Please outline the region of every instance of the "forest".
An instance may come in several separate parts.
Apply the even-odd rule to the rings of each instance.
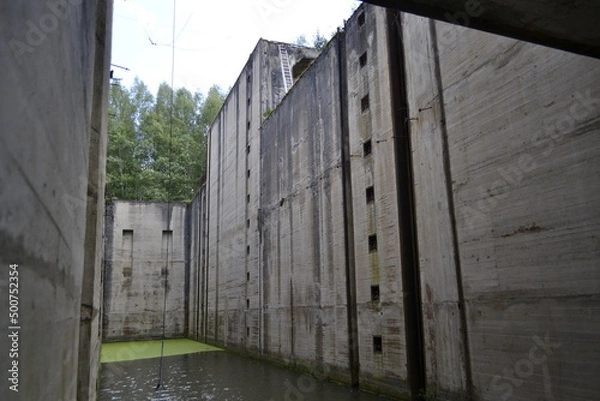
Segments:
[[[219,86],[212,86],[206,95],[198,91],[193,93],[184,87],[175,90],[163,82],[154,96],[142,80],[136,78],[129,89],[118,83],[111,84],[109,108],[106,190],[106,199],[113,199],[155,201],[189,201],[193,198],[203,182],[206,169],[206,151],[208,130],[224,101],[226,94]]]

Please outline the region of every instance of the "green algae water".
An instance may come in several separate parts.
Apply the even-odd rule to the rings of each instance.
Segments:
[[[164,358],[164,365],[162,387],[156,391],[160,359],[155,357],[157,342],[160,356],[160,341],[154,342],[116,343],[103,346],[99,401],[138,401],[142,400],[189,401],[390,401],[390,398],[363,392],[254,359],[223,351],[217,348],[187,340],[167,340],[165,344],[165,351],[170,350],[179,354]],[[117,362],[107,362],[110,360],[120,360]]]
[[[101,362],[104,363],[153,358],[161,357],[162,340],[153,340],[151,341],[119,342],[102,344],[101,353]],[[164,356],[169,356],[208,351],[220,351],[221,349],[212,346],[187,339],[170,339],[164,341]]]

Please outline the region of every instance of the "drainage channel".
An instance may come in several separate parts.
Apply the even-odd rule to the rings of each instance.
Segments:
[[[163,383],[159,390],[155,390],[158,371],[160,350],[160,341],[120,343],[104,344],[102,352],[102,366],[98,401],[136,401],[140,400],[199,401],[343,401],[391,401],[389,398],[357,390],[308,375],[254,359],[242,356],[189,340],[166,340],[165,345],[165,353]]]

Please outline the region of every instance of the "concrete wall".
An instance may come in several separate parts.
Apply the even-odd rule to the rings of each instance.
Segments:
[[[331,90],[340,87],[339,62],[338,57],[340,42],[335,40],[294,86],[285,99],[262,126],[260,155],[261,167],[260,214],[258,224],[262,262],[260,269],[261,281],[263,340],[261,351],[267,356],[323,373],[344,378],[348,382],[349,351],[344,234],[344,221],[341,148],[342,134],[340,114],[341,107],[339,90]]]
[[[257,350],[261,349],[262,334],[259,305],[262,301],[259,290],[262,278],[260,272],[260,238],[257,226],[259,218],[260,200],[260,127],[262,122],[277,106],[285,94],[279,48],[280,43],[260,40],[228,96],[209,133],[208,167],[206,190],[208,212],[207,223],[207,264],[204,276],[206,292],[204,338],[222,344]],[[316,57],[316,51],[283,44],[286,48],[291,66],[302,59]]]
[[[183,337],[185,329],[186,268],[185,257],[185,219],[186,205],[179,203],[158,203],[127,201],[111,201],[106,204],[105,228],[106,244],[104,266],[104,295],[103,336],[105,341],[159,338],[163,335],[163,317],[165,322],[165,337]]]
[[[256,132],[267,104],[264,92],[275,73],[259,61],[260,51],[252,56],[211,131],[207,200],[206,331],[200,338],[355,383],[365,387],[404,396],[424,384],[431,393],[485,400],[510,399],[591,399],[600,393],[592,377],[598,373],[596,351],[589,348],[599,323],[590,313],[597,305],[598,272],[594,261],[598,259],[599,139],[598,61],[417,17],[362,6]],[[262,81],[258,114],[253,107],[256,80]]]
[[[102,235],[103,184],[104,176],[108,74],[112,2],[56,1],[37,5],[31,2],[3,2],[0,6],[0,67],[4,74],[0,82],[0,121],[3,127],[0,136],[0,288],[2,294],[0,320],[2,332],[0,336],[2,397],[6,400],[87,400],[95,397],[99,352],[99,252]],[[19,290],[19,322],[8,322],[8,303],[9,281],[9,267],[18,264]],[[12,325],[19,325],[18,358],[9,357],[8,328]],[[19,360],[19,393],[9,390],[8,370],[12,362]]]
[[[206,196],[205,186],[202,186],[197,195],[186,208],[185,231],[186,291],[186,302],[187,316],[185,334],[190,337],[199,340],[205,331],[205,326],[206,320],[205,315],[207,288],[204,276],[207,271],[203,268],[206,264],[206,257],[207,253],[206,244],[206,221],[207,217]]]
[[[401,270],[396,181],[389,68],[389,62],[385,10],[378,7],[362,7],[348,22],[345,28],[346,45],[348,130],[350,150],[354,242],[360,371],[360,381],[362,386],[396,392],[406,389],[407,372],[405,364],[397,362],[406,359],[403,314],[403,291]],[[374,337],[381,337],[382,349],[377,351],[374,346]],[[358,18],[363,13],[364,25],[359,24]],[[376,248],[371,244],[369,238],[376,238]],[[367,199],[367,190],[374,193]],[[368,108],[363,104],[368,96]]]
[[[599,61],[363,4],[287,94],[284,87],[278,43],[260,40],[210,130],[207,183],[190,205],[176,205],[173,220],[175,263],[169,276],[170,335],[186,335],[382,392],[415,399],[420,386],[447,399],[502,400],[566,399],[581,400],[600,398],[597,380],[600,356],[594,342],[600,323],[593,312],[597,308],[600,190],[600,139]],[[115,338],[155,336],[162,308],[159,243],[165,220],[166,204],[115,202],[107,215],[106,335]],[[288,46],[292,64],[315,55],[304,49]],[[134,230],[130,248],[124,247],[123,230]]]
[[[600,185],[600,91],[600,61],[407,15],[402,18],[405,50],[411,135],[414,147],[414,167],[424,316],[428,382],[435,388],[462,389],[471,385],[476,399],[561,399],[584,400],[599,398],[600,390],[597,382],[599,357],[594,338],[600,327],[597,314],[600,273],[598,269]]]

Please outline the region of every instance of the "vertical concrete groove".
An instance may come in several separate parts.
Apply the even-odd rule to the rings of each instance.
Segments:
[[[101,0],[96,3],[93,85],[94,89],[91,98],[91,124],[89,148],[89,154],[86,161],[88,166],[87,177],[87,194],[85,236],[85,250],[81,299],[82,310],[89,310],[89,317],[82,313],[79,333],[77,379],[77,400],[95,399],[97,390],[100,365],[100,351],[102,320],[102,295],[102,267],[104,208],[104,190],[107,135],[107,119],[110,60],[112,17],[112,0]]]
[[[394,137],[394,147],[396,175],[396,185],[398,208],[401,258],[402,288],[404,295],[404,311],[408,383],[412,400],[417,400],[426,385],[425,372],[423,330],[421,299],[416,220],[416,210],[414,202],[414,174],[412,162],[412,150],[410,134],[408,123],[408,105],[406,93],[406,77],[401,20],[401,14],[394,11],[388,11],[387,16],[388,47],[390,75],[391,100],[393,113],[392,124],[392,130]]]
[[[452,243],[453,255],[456,272],[458,299],[458,305],[461,323],[460,330],[462,334],[466,386],[468,395],[472,398],[474,393],[468,331],[462,271],[456,219],[456,213],[452,188],[452,176],[449,151],[449,144],[445,110],[444,91],[443,87],[437,35],[436,22],[433,20],[429,20],[430,33],[434,57],[435,79],[436,88],[439,97],[443,153],[443,165],[445,177],[445,182],[452,234]]]
[[[345,45],[345,35],[342,31],[337,34],[337,61],[339,70],[340,124],[341,140],[342,176],[343,196],[344,234],[346,273],[346,284],[349,354],[349,361],[351,384],[355,387],[359,386],[360,379],[358,325],[356,286],[356,277],[354,239],[354,232],[352,186],[349,134],[349,127],[347,111],[349,106],[347,95],[348,91],[347,82],[347,69]]]
[[[190,307],[191,269],[192,257],[191,259],[192,251],[191,241],[192,235],[192,229],[191,227],[194,214],[187,211],[191,209],[191,204],[187,204],[186,211],[184,218],[184,335],[189,338],[190,334]]]

